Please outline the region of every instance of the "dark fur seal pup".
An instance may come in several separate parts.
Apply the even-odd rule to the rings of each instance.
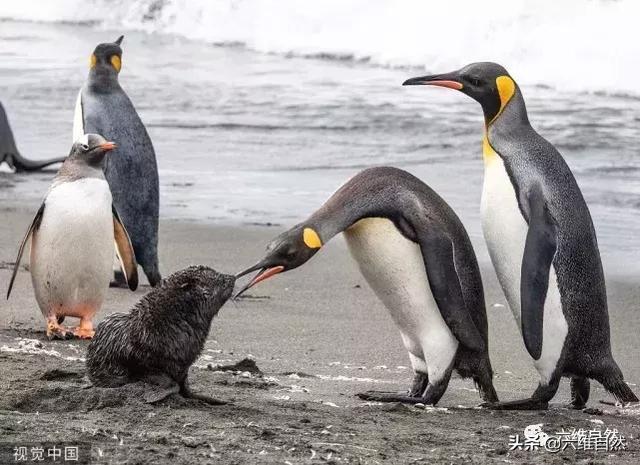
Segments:
[[[64,162],[65,157],[42,160],[29,160],[21,156],[16,146],[14,137],[4,108],[0,102],[0,165],[5,162],[12,171],[18,172],[27,171],[34,171],[39,170],[52,164]]]
[[[233,276],[221,274],[206,266],[192,266],[175,273],[161,281],[160,285],[143,297],[128,314],[116,313],[108,316],[97,327],[94,338],[89,345],[86,360],[88,378],[97,387],[116,387],[142,380],[155,388],[145,394],[145,400],[150,403],[159,401],[172,394],[179,393],[185,397],[196,398],[212,404],[221,404],[225,402],[192,393],[187,384],[188,370],[202,351],[213,318],[232,294],[235,281]]]

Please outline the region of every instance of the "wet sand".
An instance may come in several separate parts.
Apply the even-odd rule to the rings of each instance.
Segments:
[[[46,341],[43,322],[34,299],[29,274],[24,268],[19,272],[11,300],[0,303],[0,446],[5,451],[23,443],[50,441],[91,443],[96,463],[503,463],[562,463],[566,461],[633,464],[640,462],[640,414],[598,403],[600,399],[612,400],[599,384],[593,382],[589,406],[601,410],[592,414],[563,408],[569,399],[568,381],[564,381],[550,411],[508,413],[474,409],[480,401],[471,381],[454,378],[437,408],[422,409],[394,404],[362,403],[354,394],[368,389],[403,390],[412,378],[409,361],[391,319],[362,279],[341,238],[336,238],[306,266],[256,287],[244,300],[227,303],[214,322],[204,354],[190,372],[192,389],[231,402],[218,408],[176,397],[153,407],[140,402],[136,386],[116,390],[87,388],[83,378],[85,341]],[[267,242],[282,230],[282,226],[214,226],[185,222],[161,222],[161,266],[164,274],[199,262],[228,273],[235,272],[259,258]],[[479,249],[489,314],[491,355],[498,394],[504,400],[527,396],[535,387],[537,378],[491,268]],[[614,355],[636,393],[640,393],[640,368],[637,308],[640,297],[640,280],[621,269],[607,270]],[[626,452],[583,452],[509,451],[509,434],[521,434],[526,426],[540,423],[547,434],[570,428],[617,428],[629,441]],[[0,291],[6,289],[17,246],[38,205],[3,205],[0,211]],[[149,288],[142,285],[137,292],[110,290],[100,317],[115,311],[127,311]],[[258,370],[218,371],[215,366],[235,364],[246,358],[253,360]]]

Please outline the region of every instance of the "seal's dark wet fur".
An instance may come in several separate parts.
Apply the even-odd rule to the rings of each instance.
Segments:
[[[213,403],[221,403],[212,399],[195,395],[189,391],[187,384],[188,370],[203,349],[213,318],[232,294],[235,281],[233,276],[221,274],[206,266],[192,266],[175,273],[162,281],[160,286],[154,289],[141,299],[128,314],[116,313],[108,316],[98,326],[94,337],[89,346],[86,361],[88,377],[95,386],[114,387],[142,380],[154,387],[145,398],[149,402],[155,402],[177,392],[186,397],[193,397]]]

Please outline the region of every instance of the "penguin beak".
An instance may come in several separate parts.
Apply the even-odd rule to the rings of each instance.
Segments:
[[[99,147],[105,152],[107,152],[113,150],[117,148],[117,145],[113,142],[105,142],[105,143],[100,145]]]
[[[428,85],[444,87],[459,90],[463,90],[463,84],[459,82],[456,73],[449,73],[445,74],[431,75],[412,78],[403,82],[402,86],[417,85]]]
[[[265,280],[275,275],[284,271],[284,266],[281,265],[268,267],[264,265],[264,261],[259,263],[235,275],[236,279],[237,279],[256,270],[260,270],[249,283],[242,288],[235,294],[234,299],[238,298],[241,295],[249,289],[260,282]]]

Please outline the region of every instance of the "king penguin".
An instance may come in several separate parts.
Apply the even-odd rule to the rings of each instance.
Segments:
[[[9,298],[27,241],[31,238],[30,269],[36,300],[47,322],[47,337],[52,338],[66,338],[70,333],[81,338],[91,338],[94,333],[91,320],[102,304],[110,279],[112,267],[114,244],[130,289],[135,290],[138,282],[135,256],[125,227],[112,203],[112,196],[102,171],[102,166],[106,153],[115,149],[117,145],[96,134],[86,134],[73,145],[70,153],[57,174],[20,245],[7,294]],[[80,317],[80,325],[69,332],[61,324],[65,317]]]
[[[73,129],[74,140],[86,133],[98,133],[119,145],[114,154],[105,161],[104,172],[112,193],[114,204],[120,213],[124,224],[130,233],[137,260],[142,267],[150,284],[155,287],[161,280],[158,263],[159,178],[155,152],[147,131],[129,98],[120,85],[118,77],[122,64],[122,35],[115,42],[99,44],[91,55],[88,79],[77,96]],[[122,276],[116,273],[115,281],[116,285],[124,286]]]
[[[2,103],[0,103],[0,166],[6,163],[12,172],[35,171],[39,170],[53,164],[62,163],[65,159],[64,157],[42,160],[29,160],[23,157],[18,150],[15,141],[11,128],[9,124],[8,118]]]
[[[498,409],[546,409],[557,391],[562,376],[571,377],[572,408],[584,408],[589,396],[590,388],[589,378],[597,380],[622,403],[639,401],[624,380],[622,372],[612,357],[605,280],[595,232],[589,210],[570,168],[555,147],[536,132],[530,124],[521,90],[505,68],[495,63],[483,62],[471,64],[455,72],[413,78],[405,81],[403,85],[434,85],[459,90],[479,102],[484,113],[485,127],[483,142],[484,180],[481,204],[482,227],[489,253],[499,281],[522,334],[525,346],[540,376],[540,383],[531,398],[488,405]]]
[[[306,220],[280,235],[270,243],[266,257],[255,265],[238,274],[237,277],[259,270],[258,274],[237,294],[278,273],[294,269],[308,261],[335,235],[344,232],[351,253],[365,279],[390,313],[400,332],[415,374],[413,384],[408,392],[396,393],[370,391],[358,395],[363,399],[377,401],[436,404],[444,393],[454,369],[463,377],[471,377],[479,388],[480,394],[485,401],[494,402],[497,398],[493,385],[487,338],[488,328],[481,277],[472,245],[462,224],[448,204],[423,182],[405,171],[388,167],[366,169],[355,176],[344,185],[318,210]]]

